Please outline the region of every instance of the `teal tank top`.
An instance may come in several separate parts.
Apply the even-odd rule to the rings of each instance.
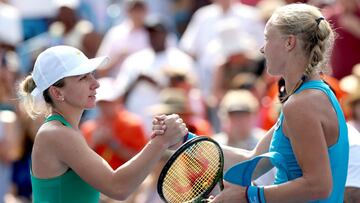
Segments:
[[[332,192],[328,199],[320,200],[313,202],[339,203],[343,203],[343,196],[346,182],[349,153],[348,132],[345,118],[336,97],[328,85],[321,80],[317,80],[313,81],[309,81],[304,83],[295,93],[299,93],[303,90],[310,89],[316,89],[325,93],[328,97],[337,115],[338,121],[339,134],[337,143],[328,148],[328,152],[332,174],[333,186]],[[302,176],[302,171],[298,164],[289,139],[283,134],[283,114],[282,111],[276,125],[275,131],[274,131],[270,146],[269,151],[278,152],[284,156],[287,168],[288,168],[288,176],[283,171],[278,171],[276,175],[274,184],[280,184],[290,180],[292,180]]]
[[[36,203],[99,203],[100,194],[98,191],[81,179],[73,170],[69,169],[64,174],[57,177],[45,179],[37,178],[31,173],[31,180],[33,192],[33,202]],[[70,124],[60,115],[52,115],[47,118],[45,122],[48,122],[54,120],[60,121],[64,125],[70,128],[72,128]]]

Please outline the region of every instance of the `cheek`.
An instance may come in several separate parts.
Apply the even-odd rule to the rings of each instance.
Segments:
[[[95,97],[91,98],[89,92],[86,88],[81,86],[80,84],[75,84],[77,85],[73,85],[77,88],[73,88],[69,93],[67,99],[68,97],[68,100],[77,105],[84,105],[88,106],[88,103],[95,103]]]

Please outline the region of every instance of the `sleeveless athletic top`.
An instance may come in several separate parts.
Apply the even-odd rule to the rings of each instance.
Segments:
[[[321,80],[317,80],[313,81],[309,81],[303,84],[295,93],[299,93],[303,90],[310,89],[316,89],[325,93],[328,97],[336,113],[338,120],[338,124],[339,134],[337,143],[328,148],[328,152],[332,174],[333,186],[331,194],[327,199],[315,201],[318,202],[338,203],[343,202],[343,196],[347,174],[347,171],[349,152],[348,133],[345,119],[340,106],[334,94],[327,84],[326,84]],[[302,176],[302,172],[296,160],[296,158],[291,146],[290,140],[283,134],[283,113],[281,113],[274,132],[269,151],[273,151],[281,153],[285,158],[286,165],[289,171],[289,177],[287,178],[283,171],[278,171],[275,178],[275,184],[285,183],[288,180],[292,180]]]
[[[36,203],[98,203],[99,201],[100,193],[91,186],[81,179],[73,170],[69,169],[63,174],[57,177],[44,179],[36,178],[31,172],[31,180],[33,192],[33,202]],[[64,125],[70,128],[72,128],[70,124],[60,115],[52,115],[47,118],[45,122],[48,122],[54,120],[60,121]]]

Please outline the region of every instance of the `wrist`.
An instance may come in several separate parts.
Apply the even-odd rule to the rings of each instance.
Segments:
[[[185,143],[187,141],[192,139],[198,137],[198,136],[190,132],[189,132],[184,136],[183,143]]]
[[[251,186],[247,186],[245,192],[246,198],[248,202],[249,203],[266,203],[264,193],[264,189],[263,187]]]
[[[165,151],[167,148],[168,150],[169,144],[169,143],[164,140],[159,137],[161,136],[156,136],[155,138],[151,139],[148,143],[151,145],[153,145],[158,149]]]

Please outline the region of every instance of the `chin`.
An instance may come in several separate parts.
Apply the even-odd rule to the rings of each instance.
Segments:
[[[281,72],[280,74],[279,71],[277,71],[271,68],[270,66],[270,69],[268,65],[267,68],[267,73],[271,75],[272,76],[281,76]]]
[[[85,105],[85,109],[92,109],[96,107],[96,103],[89,103]]]

